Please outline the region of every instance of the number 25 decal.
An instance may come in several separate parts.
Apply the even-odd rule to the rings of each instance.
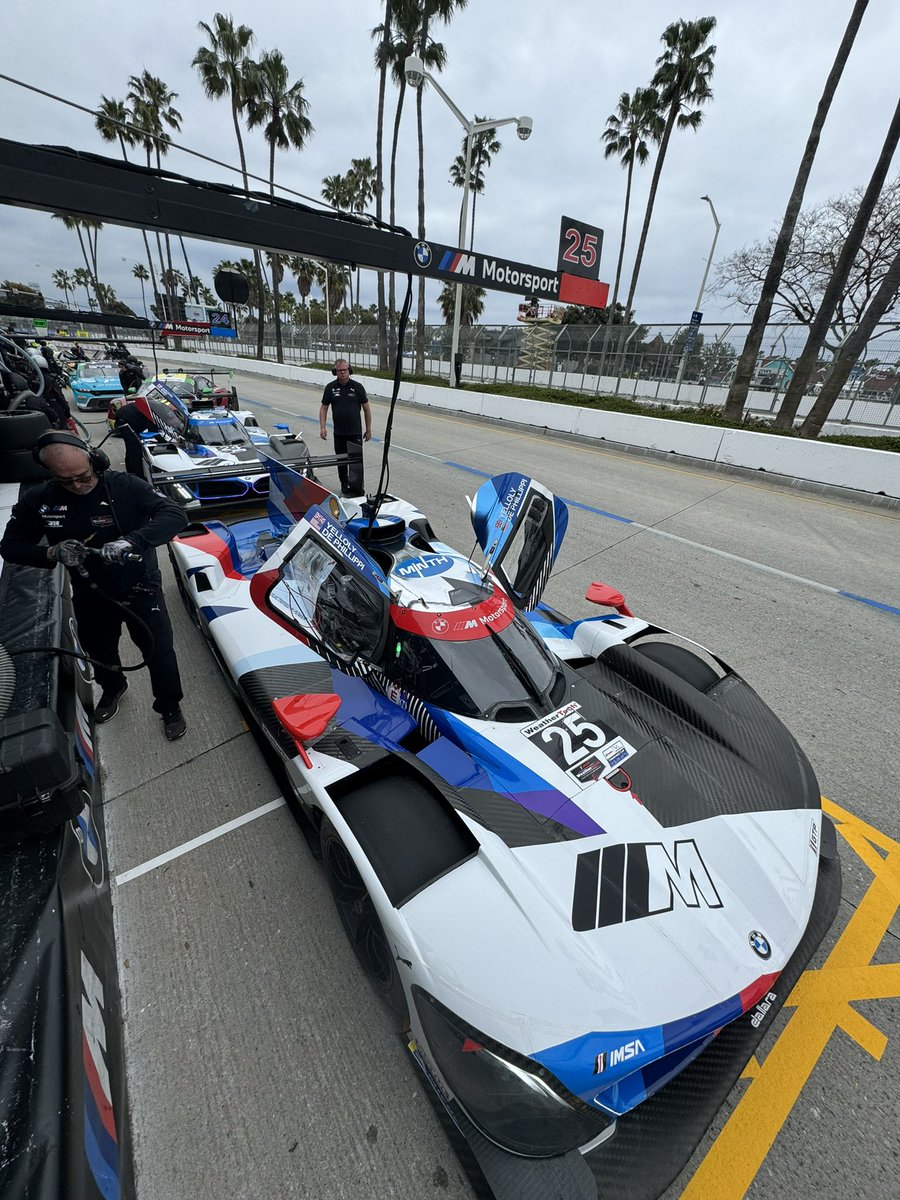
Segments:
[[[607,739],[604,731],[591,722],[580,719],[577,713],[562,717],[562,725],[552,725],[541,732],[541,739],[549,744],[553,738],[559,739],[563,756],[568,766],[573,766],[589,755],[590,751],[603,745]]]
[[[574,228],[570,228],[564,233],[564,238],[569,244],[561,255],[564,261],[574,264],[579,264],[586,268],[591,268],[597,263],[597,234],[586,234],[582,237],[580,231]]]

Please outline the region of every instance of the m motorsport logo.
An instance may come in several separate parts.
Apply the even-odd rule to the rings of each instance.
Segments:
[[[414,258],[417,267],[439,277],[450,277],[456,280],[519,294],[529,294],[548,299],[559,299],[560,275],[555,272],[526,264],[488,257],[456,248],[419,242],[415,247]]]
[[[670,849],[663,842],[614,844],[580,854],[577,859],[572,911],[572,926],[575,931],[588,931],[671,911],[676,907],[720,909],[723,904],[694,839],[676,840]]]

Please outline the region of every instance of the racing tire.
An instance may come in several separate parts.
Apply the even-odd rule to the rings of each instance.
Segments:
[[[322,858],[334,903],[348,939],[373,988],[395,1014],[402,1017],[406,1015],[407,1007],[404,989],[398,971],[395,956],[374,905],[354,861],[331,822],[325,818],[319,832]]]
[[[701,692],[706,693],[721,677],[699,656],[682,646],[667,642],[645,642],[634,647],[637,651],[655,663],[667,669]]]
[[[45,414],[41,412],[29,411],[0,414],[0,455],[21,451],[28,451],[29,455],[34,444],[42,434],[51,431],[51,426]]]
[[[12,483],[36,481],[47,481],[50,477],[50,472],[35,462],[30,450],[0,451],[0,482]]]

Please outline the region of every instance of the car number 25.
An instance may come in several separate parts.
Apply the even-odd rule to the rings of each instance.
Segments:
[[[559,723],[548,726],[540,732],[540,738],[549,748],[554,741],[558,741],[559,745],[547,750],[551,757],[558,760],[558,754],[553,753],[554,748],[560,753],[567,767],[574,766],[583,760],[589,753],[605,744],[607,736],[601,728],[589,721],[582,719],[576,712],[562,717]]]

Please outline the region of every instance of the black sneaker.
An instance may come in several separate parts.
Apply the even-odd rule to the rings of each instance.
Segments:
[[[104,690],[94,712],[94,718],[95,724],[106,723],[114,717],[118,710],[118,700],[128,688],[128,680],[123,677],[121,685],[117,690]]]
[[[180,708],[176,706],[174,709],[166,713],[162,714],[165,736],[170,740],[176,740],[182,737],[186,732],[186,723]]]

